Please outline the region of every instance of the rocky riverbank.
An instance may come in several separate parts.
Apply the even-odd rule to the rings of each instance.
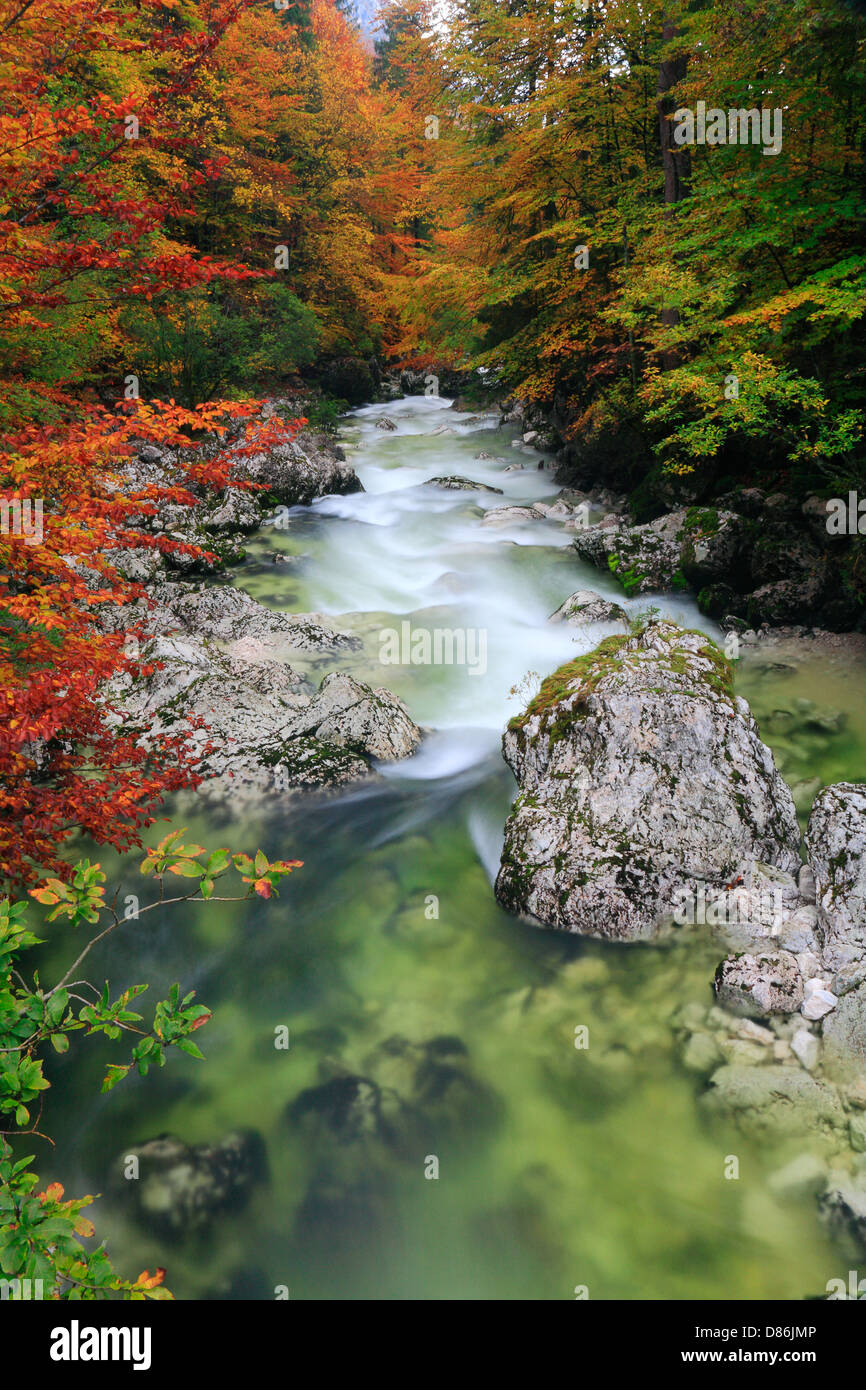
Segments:
[[[502,434],[515,446],[543,454],[570,499],[607,497],[606,515],[601,522],[588,526],[585,514],[577,519],[575,545],[580,557],[617,577],[626,594],[692,590],[706,616],[719,620],[730,616],[752,629],[798,624],[833,631],[866,631],[866,609],[857,551],[857,527],[835,525],[830,497],[806,491],[801,483],[783,480],[775,489],[755,486],[719,472],[721,464],[697,465],[691,473],[664,473],[641,437],[593,418],[575,417],[556,399],[549,407],[502,395],[495,374],[437,369],[383,373],[378,369],[371,375],[380,400],[390,401],[405,393],[454,395],[456,409],[474,408],[479,401],[498,410]]]
[[[182,734],[186,746],[196,753],[203,782],[198,795],[217,801],[339,785],[377,775],[373,764],[411,756],[422,737],[402,701],[383,688],[374,689],[337,670],[340,653],[355,650],[359,641],[316,615],[274,612],[225,580],[226,567],[243,559],[244,538],[318,497],[363,490],[342,449],[328,435],[302,432],[292,439],[251,454],[241,434],[228,451],[238,453],[229,484],[219,491],[190,482],[177,454],[145,444],[121,473],[121,484],[131,491],[155,490],[153,515],[139,518],[142,530],[198,551],[129,547],[106,556],[125,577],[143,586],[139,602],[109,612],[102,621],[116,630],[137,632],[127,650],[141,663],[142,675],[125,674],[105,692],[115,723],[147,744],[163,733]],[[316,690],[290,664],[292,653],[317,653],[334,666]],[[159,493],[183,485],[197,498],[192,507],[159,500]],[[300,403],[270,401],[263,406],[265,420],[281,408],[290,414]],[[242,479],[258,485],[251,491],[233,485]],[[193,454],[197,460],[215,446],[206,444]]]
[[[496,894],[504,906],[537,925],[619,941],[664,941],[690,930],[709,934],[729,951],[716,970],[706,1007],[691,1005],[674,1019],[684,1066],[707,1082],[701,1103],[707,1114],[732,1118],[752,1135],[791,1136],[814,1146],[784,1180],[812,1182],[831,1227],[866,1247],[866,872],[866,786],[842,782],[823,789],[814,801],[803,844],[791,795],[745,701],[734,694],[728,662],[705,635],[653,620],[641,632],[606,639],[595,650],[558,670],[505,732],[502,750],[518,781],[518,794],[507,825]]]

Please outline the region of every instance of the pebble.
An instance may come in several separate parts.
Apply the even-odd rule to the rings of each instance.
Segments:
[[[824,1185],[826,1177],[824,1165],[818,1157],[804,1152],[769,1177],[769,1187],[777,1196],[791,1197],[816,1195]]]
[[[796,955],[797,964],[806,983],[804,987],[804,993],[807,998],[810,992],[809,985],[814,982],[821,967],[818,957],[812,952],[807,950]],[[823,979],[818,982],[823,987]]]
[[[847,1102],[852,1106],[856,1108],[866,1110],[866,1077],[860,1076],[844,1088],[844,1096]]]
[[[750,1019],[742,1019],[737,1026],[737,1033],[739,1037],[759,1044],[763,1046],[771,1046],[774,1042],[774,1036],[771,1030]]]
[[[852,1116],[849,1121],[849,1136],[852,1149],[858,1152],[866,1152],[866,1115],[862,1115]]]
[[[818,1063],[820,1051],[820,1044],[818,1039],[809,1029],[802,1027],[795,1032],[790,1044],[791,1050],[806,1070],[812,1071]]]
[[[822,1018],[836,1007],[838,1001],[838,997],[825,988],[821,981],[821,987],[816,989],[805,998],[800,1011],[804,1018],[814,1021]]]

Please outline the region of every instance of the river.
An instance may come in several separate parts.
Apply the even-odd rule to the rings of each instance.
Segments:
[[[80,1045],[51,1063],[50,1121],[58,1149],[40,1152],[40,1177],[65,1181],[69,1192],[102,1191],[115,1156],[164,1131],[201,1143],[239,1126],[254,1126],[267,1145],[269,1175],[243,1210],[220,1216],[210,1233],[171,1245],[128,1221],[122,1206],[101,1198],[93,1215],[117,1266],[128,1275],[161,1263],[178,1297],[271,1298],[280,1286],[293,1298],[570,1299],[585,1288],[591,1299],[800,1299],[848,1269],[816,1221],[813,1201],[775,1197],[772,1175],[804,1147],[750,1144],[732,1128],[707,1126],[696,1100],[701,1084],[679,1060],[670,1019],[689,1000],[707,1001],[719,947],[694,935],[671,947],[614,946],[532,929],[498,909],[491,889],[514,782],[498,751],[503,726],[525,698],[511,693],[533,671],[542,677],[616,628],[577,629],[547,624],[547,618],[576,588],[594,588],[636,612],[649,606],[720,638],[687,594],[625,600],[614,580],[577,560],[568,530],[546,520],[482,526],[482,508],[553,498],[559,487],[490,417],[470,418],[437,398],[416,397],[355,412],[343,423],[344,443],[366,491],[319,501],[256,535],[233,581],[273,608],[325,614],[363,639],[363,649],[332,660],[304,657],[293,663],[315,678],[337,668],[397,692],[429,734],[415,758],[382,769],[382,780],[321,798],[291,799],[278,792],[238,813],[174,807],[197,840],[304,860],[276,900],[212,907],[126,926],[93,963],[90,978],[195,988],[215,1018],[198,1036],[208,1061],[173,1055],[164,1070],[98,1094],[106,1055],[102,1042]],[[341,1069],[387,1081],[381,1045],[395,1036],[417,1045],[441,1037],[460,1040],[461,1064],[478,1088],[479,1108],[416,1153],[378,1157],[375,1191],[366,1200],[365,1173],[343,1175],[356,1196],[345,1220],[307,1200],[322,1154],[286,1121],[286,1108],[302,1091]],[[815,782],[866,777],[863,665],[844,661],[796,669],[753,657],[738,677],[805,808]],[[485,666],[382,664],[381,632],[464,628],[486,636]],[[503,490],[504,496],[424,486],[432,476],[457,474]],[[126,892],[144,893],[132,858],[121,867],[102,852]],[[832,716],[809,726],[804,715],[829,705]],[[393,433],[374,427],[384,412],[399,426]],[[725,1177],[728,1156],[739,1158],[739,1179]],[[289,1028],[290,1047],[273,1046],[279,1027]],[[589,1048],[574,1047],[579,1027],[589,1028]],[[431,1153],[438,1159],[438,1177],[424,1176]],[[521,468],[475,458],[483,450]]]

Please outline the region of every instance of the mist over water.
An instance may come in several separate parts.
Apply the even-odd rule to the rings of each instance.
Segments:
[[[719,948],[692,933],[670,948],[612,946],[530,929],[498,909],[491,888],[515,784],[498,751],[503,725],[526,701],[509,693],[533,671],[541,678],[619,628],[549,626],[545,620],[575,589],[591,587],[636,612],[648,606],[719,637],[688,595],[625,600],[614,579],[579,562],[561,525],[535,520],[485,527],[482,514],[492,507],[552,499],[559,489],[532,451],[515,448],[493,419],[454,412],[444,399],[417,397],[353,413],[344,440],[365,492],[322,500],[255,536],[234,582],[276,610],[321,613],[362,639],[362,648],[330,659],[291,652],[291,663],[315,680],[335,668],[399,694],[428,736],[414,759],[382,768],[383,780],[324,797],[292,798],[278,793],[238,816],[186,805],[176,811],[197,841],[305,860],[277,899],[155,915],[116,934],[92,965],[92,978],[110,977],[114,991],[147,978],[154,994],[179,979],[215,1011],[200,1039],[207,1063],[174,1054],[164,1070],[98,1095],[106,1053],[92,1045],[52,1062],[55,1149],[40,1154],[40,1175],[78,1191],[104,1191],[110,1164],[164,1131],[198,1144],[251,1125],[267,1143],[268,1175],[244,1209],[218,1216],[209,1232],[169,1245],[133,1224],[118,1201],[99,1200],[95,1219],[121,1272],[163,1265],[177,1297],[271,1298],[280,1284],[295,1298],[573,1298],[575,1286],[587,1285],[591,1298],[799,1299],[820,1292],[844,1265],[819,1229],[811,1199],[774,1198],[767,1178],[807,1145],[753,1146],[732,1128],[708,1128],[695,1105],[701,1083],[681,1067],[669,1020],[685,1002],[707,1002]],[[367,1148],[343,1155],[343,1167],[286,1120],[286,1108],[306,1089],[336,1075],[357,1074],[402,1094],[407,1078],[387,1058],[394,1037],[418,1047],[436,1039],[458,1039],[477,1102],[453,1114],[433,1097],[422,1144],[396,1153]],[[486,670],[473,676],[465,666],[383,664],[381,632],[412,627],[486,632]],[[840,673],[831,698],[850,715],[844,739],[809,749],[809,767],[825,781],[841,761],[851,778],[866,773],[861,684]],[[791,672],[751,672],[745,693],[769,713]],[[426,483],[456,473],[504,493],[447,491]],[[123,891],[143,892],[132,857],[119,872]],[[290,1028],[289,1051],[273,1048],[278,1025]],[[725,1159],[740,1158],[740,1180],[725,1181]],[[439,1159],[439,1180],[423,1176],[430,1153]],[[578,1026],[589,1027],[589,1049],[573,1045]],[[393,433],[375,429],[383,413],[399,426]],[[506,461],[476,460],[481,450]]]

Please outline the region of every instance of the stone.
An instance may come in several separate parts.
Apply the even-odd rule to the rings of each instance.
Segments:
[[[866,1179],[839,1174],[829,1183],[819,1202],[819,1213],[823,1222],[834,1237],[842,1242],[846,1249],[857,1257],[862,1257],[866,1252]]]
[[[819,986],[813,989],[804,1000],[800,1010],[804,1018],[814,1021],[822,1018],[836,1007],[838,1000],[836,996],[823,987],[823,982],[819,982]]]
[[[856,1152],[866,1152],[866,1115],[861,1114],[850,1116],[849,1123],[849,1137],[852,1149]]]
[[[714,990],[719,1003],[737,1013],[760,1017],[775,1013],[790,1014],[798,1009],[803,999],[802,981],[795,959],[787,953],[760,955],[744,954],[727,958],[718,966],[714,982]]]
[[[670,923],[682,895],[696,892],[697,882],[719,882],[747,858],[771,864],[790,874],[799,864],[799,829],[793,803],[744,701],[733,698],[725,658],[705,637],[666,621],[650,623],[641,634],[607,638],[599,647],[549,677],[524,713],[511,721],[503,739],[503,753],[518,780],[519,793],[507,823],[496,894],[503,906],[543,926],[614,939],[649,939]]]
[[[866,954],[866,785],[842,782],[825,788],[818,794],[812,807],[806,834],[806,843],[810,866],[814,875],[820,929],[824,939],[824,959],[832,967],[838,969],[856,956]]]
[[[147,743],[165,733],[182,736],[189,749],[200,754],[199,772],[207,779],[198,792],[213,799],[235,799],[314,786],[331,787],[372,776],[371,759],[389,761],[412,755],[422,736],[402,702],[385,689],[373,690],[347,675],[331,672],[314,695],[291,667],[281,662],[221,652],[202,640],[158,637],[144,649],[144,658],[160,664],[151,674],[132,683],[128,677],[112,690],[112,720]],[[189,720],[200,720],[203,727],[194,727]]]
[[[486,485],[465,477],[454,475],[434,477],[428,480],[426,485],[434,485],[448,490],[479,491],[494,494],[502,495],[502,489]]]
[[[501,526],[529,520],[541,520],[541,514],[531,507],[513,505],[487,509],[480,523],[485,526]]]
[[[208,1230],[220,1215],[242,1211],[256,1185],[267,1176],[266,1150],[261,1136],[253,1129],[232,1131],[215,1144],[188,1145],[174,1135],[162,1135],[141,1145],[129,1145],[113,1164],[109,1182],[111,1195],[132,1211],[133,1218],[142,1226],[168,1241],[175,1242]],[[138,1176],[135,1181],[127,1177],[129,1160],[133,1155],[138,1161]]]
[[[700,1032],[691,1034],[681,1054],[683,1065],[691,1072],[706,1076],[716,1069],[722,1059],[722,1055],[718,1044],[712,1035]]]
[[[679,568],[680,546],[678,534],[687,514],[682,510],[639,526],[591,527],[577,532],[573,544],[581,558],[613,573],[630,596],[652,591],[669,589]]]
[[[866,982],[840,997],[836,1006],[823,1020],[824,1051],[827,1058],[843,1067],[857,1066],[862,1067],[866,1062]]]
[[[794,1034],[790,1043],[791,1050],[806,1070],[812,1072],[818,1064],[820,1054],[820,1041],[808,1028],[800,1028]]]
[[[847,1120],[835,1087],[810,1075],[800,1068],[774,1064],[761,1067],[724,1066],[712,1076],[709,1089],[700,1099],[701,1106],[711,1115],[731,1116],[747,1131],[759,1138],[772,1138],[813,1131],[825,1138],[835,1138],[847,1128]]]
[[[610,622],[627,623],[627,615],[620,605],[605,599],[595,591],[582,589],[575,592],[548,618],[551,623],[567,623],[574,626],[582,626],[600,622]]]

